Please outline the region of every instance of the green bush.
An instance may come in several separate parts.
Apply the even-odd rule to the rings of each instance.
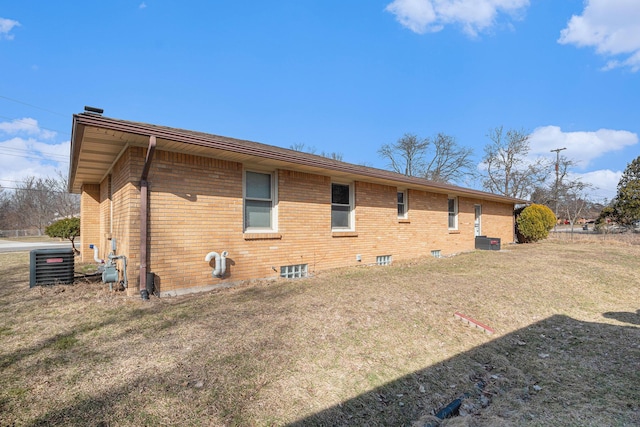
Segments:
[[[524,243],[535,242],[548,237],[548,233],[556,225],[556,218],[551,209],[544,205],[537,204],[533,204],[524,208],[516,211],[516,231],[519,243]]]
[[[45,228],[45,234],[51,237],[55,237],[67,239],[71,241],[74,253],[79,254],[79,251],[75,248],[74,239],[80,235],[80,219],[76,217],[66,218],[57,221],[53,223]]]

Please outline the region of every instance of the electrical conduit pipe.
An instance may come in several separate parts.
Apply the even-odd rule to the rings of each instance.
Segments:
[[[220,255],[216,252],[211,252],[206,255],[205,260],[206,262],[210,263],[212,259],[215,259],[214,269],[212,272],[212,277],[223,277],[226,271],[226,258],[228,255],[228,251],[223,251]]]

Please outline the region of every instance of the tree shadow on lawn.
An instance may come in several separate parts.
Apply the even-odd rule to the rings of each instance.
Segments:
[[[288,426],[351,426],[428,425],[449,424],[432,416],[457,398],[463,398],[460,412],[466,418],[454,420],[462,425],[640,425],[640,370],[637,365],[640,358],[640,328],[579,321],[563,315],[555,315],[425,369],[420,370],[322,411],[293,422]]]
[[[468,395],[463,401],[460,411],[467,416],[452,421],[467,421],[463,425],[495,426],[506,425],[640,425],[640,373],[636,367],[640,356],[640,328],[579,321],[563,315],[555,315],[434,365],[410,374],[329,408],[293,422],[288,426],[408,426],[422,418],[421,426],[439,423],[435,418],[424,416],[436,412],[455,399]],[[245,373],[232,373],[225,379],[204,378],[205,386],[198,389],[197,378],[188,376],[190,360],[184,359],[184,366],[176,366],[165,372],[148,372],[129,378],[125,383],[100,393],[81,393],[73,403],[52,409],[27,424],[31,426],[59,425],[164,425],[168,422],[187,425],[252,425],[247,420],[253,419],[246,405],[259,391],[259,382],[237,380],[245,377]],[[180,406],[178,410],[187,409],[192,412],[168,420],[153,411],[153,404],[170,405],[173,400]],[[237,369],[253,369],[256,377],[270,367],[265,365],[252,366],[259,352],[238,356]],[[205,392],[209,396],[203,401],[199,394]],[[163,399],[156,403],[153,398]]]
[[[637,313],[627,312],[607,312],[603,314],[603,317],[617,320],[624,323],[628,323],[634,325],[640,325],[640,309],[635,312]]]

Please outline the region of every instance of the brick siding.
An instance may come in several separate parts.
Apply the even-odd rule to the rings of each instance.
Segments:
[[[148,178],[149,192],[148,271],[156,274],[156,285],[164,295],[209,288],[223,283],[278,276],[282,265],[307,264],[310,273],[325,269],[363,264],[375,264],[377,255],[391,255],[394,261],[432,255],[430,251],[439,250],[444,255],[474,249],[474,205],[482,205],[482,234],[500,238],[504,244],[513,241],[513,205],[459,197],[458,230],[448,230],[448,195],[408,189],[408,218],[397,218],[397,192],[404,188],[358,181],[351,184],[355,195],[355,231],[339,233],[331,231],[331,189],[332,177],[289,170],[277,170],[277,229],[269,233],[243,233],[243,174],[245,170],[260,170],[260,166],[156,150]],[[84,239],[99,239],[102,258],[110,248],[109,238],[117,238],[118,253],[128,256],[129,295],[138,294],[140,218],[139,180],[144,162],[145,148],[132,147],[126,150],[114,166],[109,176],[99,186],[84,186],[82,194],[82,244],[95,243]],[[206,253],[228,251],[227,273],[223,279],[211,277],[212,268],[204,260]],[[111,199],[107,190],[111,179]]]

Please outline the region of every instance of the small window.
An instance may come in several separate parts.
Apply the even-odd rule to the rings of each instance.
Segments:
[[[271,231],[275,230],[275,215],[274,208],[275,204],[274,189],[274,175],[270,173],[260,173],[247,171],[245,175],[244,220],[244,230],[266,230]]]
[[[332,183],[331,210],[331,227],[335,230],[353,230],[353,225],[352,211],[353,209],[353,197],[351,185],[346,184],[340,184]]]
[[[402,219],[406,219],[407,217],[408,208],[407,199],[407,192],[405,191],[398,191],[397,194],[397,206],[398,218]]]
[[[297,265],[281,266],[280,269],[280,277],[287,278],[298,278],[307,277],[307,264],[301,264]]]
[[[448,228],[454,230],[458,228],[458,201],[457,197],[450,197],[448,200]]]
[[[377,256],[376,259],[376,264],[379,265],[384,266],[391,265],[392,260],[392,256],[390,255],[386,255],[382,256]]]

